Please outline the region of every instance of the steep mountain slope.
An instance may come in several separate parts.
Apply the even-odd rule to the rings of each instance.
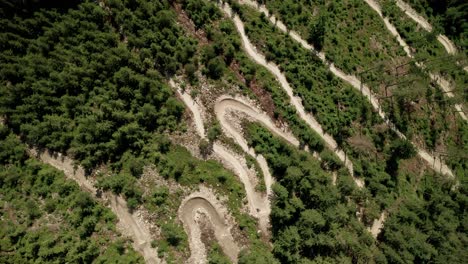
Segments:
[[[3,262],[220,263],[460,263],[466,259],[467,233],[465,225],[468,128],[464,111],[466,104],[466,55],[460,45],[462,38],[454,38],[455,51],[430,17],[431,26],[401,1],[287,1],[134,0],[86,1],[57,4],[52,1],[5,1],[1,3],[0,104],[0,161],[1,208],[0,258]]]

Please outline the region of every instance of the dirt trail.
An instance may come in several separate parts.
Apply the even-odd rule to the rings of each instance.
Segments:
[[[288,34],[305,48],[313,52],[326,64],[334,75],[349,83],[355,88],[360,90],[363,95],[367,98],[373,107],[392,130],[396,132],[400,138],[406,138],[386,116],[382,110],[376,96],[372,92],[369,88],[358,80],[355,76],[346,74],[334,66],[334,64],[326,61],[324,52],[318,52],[309,44],[299,36],[296,32],[288,30],[286,26],[273,15],[271,15],[265,6],[250,0],[238,0],[241,2],[255,8],[266,15],[275,26],[282,31]],[[418,155],[424,160],[436,171],[453,177],[453,173],[451,171],[441,160],[436,158],[425,151],[426,150],[418,149]],[[406,43],[400,36],[394,26],[390,23],[388,19],[383,17],[378,4],[371,0],[365,0],[373,9],[377,11],[384,21],[387,28],[397,39],[399,43],[410,57],[412,57],[409,47]],[[369,231],[375,238],[380,232],[387,215],[385,211],[384,211],[379,218],[374,220],[373,224]],[[449,91],[449,83],[438,76],[431,75],[432,79],[437,81],[444,91]],[[455,108],[459,111],[461,111],[461,105],[455,105]],[[461,117],[466,120],[466,115],[462,112],[460,112]],[[450,92],[449,95],[454,96]]]
[[[376,11],[383,20],[386,27],[397,40],[401,47],[403,47],[406,53],[409,58],[414,58],[414,57],[407,43],[403,40],[398,32],[394,26],[390,22],[388,18],[384,17],[382,13],[381,8],[378,3],[373,0],[364,0],[370,7]],[[454,97],[451,86],[450,82],[446,80],[441,76],[436,74],[430,73],[429,75],[431,79],[437,83],[448,97]],[[464,121],[468,121],[466,114],[464,113],[462,105],[458,104],[453,105]],[[422,69],[426,68],[423,63],[416,63],[416,65]],[[448,39],[445,37],[446,41]]]
[[[271,22],[278,26],[279,29],[289,34],[294,39],[300,43],[303,47],[319,55],[319,57],[324,63],[328,65],[331,72],[341,79],[347,82],[355,88],[361,91],[363,95],[367,98],[373,107],[390,128],[402,139],[406,139],[406,136],[399,131],[394,124],[390,121],[382,110],[376,96],[374,94],[369,87],[360,82],[355,76],[346,74],[342,71],[335,67],[333,63],[328,63],[325,59],[325,53],[319,53],[296,33],[293,31],[288,30],[284,24],[272,15],[271,15],[264,5],[259,6],[258,4],[250,0],[241,0],[241,2],[249,5],[264,13],[269,18]],[[428,163],[434,170],[450,176],[454,176],[451,171],[440,159],[436,159],[424,150],[416,147],[418,155]],[[407,54],[411,54],[408,46],[399,35],[395,28],[387,19],[382,17],[387,27],[397,38],[400,44],[407,50]],[[377,3],[372,0],[364,0],[382,16],[381,14],[380,8]]]
[[[213,144],[213,150],[218,156],[222,158],[224,166],[233,170],[237,174],[244,186],[246,193],[249,209],[249,214],[258,219],[260,229],[263,233],[268,234],[269,224],[269,217],[271,209],[268,196],[256,191],[255,187],[256,185],[255,172],[248,169],[245,158],[237,155],[228,150],[227,148],[217,143]]]
[[[268,200],[268,196],[263,195],[255,190],[256,183],[257,179],[254,171],[249,170],[245,158],[235,154],[222,145],[214,142],[213,147],[213,151],[221,160],[224,166],[232,170],[240,179],[244,186],[246,193],[250,215],[258,219],[260,228],[264,233],[268,233],[269,221],[270,205]],[[201,138],[206,138],[206,136],[202,114],[202,112],[200,105],[192,99],[190,95],[186,92],[184,92],[175,84],[173,80],[170,80],[170,85],[175,88],[178,94],[189,109],[193,116],[196,129]]]
[[[174,88],[179,96],[189,109],[191,112],[193,116],[196,129],[198,133],[201,138],[206,138],[204,124],[200,108],[199,106],[192,98],[187,92],[182,91],[182,89],[177,85],[175,83],[171,78],[169,81],[170,86]]]
[[[231,229],[233,228],[232,219],[225,209],[225,206],[221,205],[212,192],[208,188],[201,187],[199,192],[192,193],[190,196],[186,197],[179,208],[178,214],[188,233],[191,256],[187,263],[207,263],[207,255],[205,247],[201,239],[201,232],[198,221],[200,217],[200,214],[205,214],[211,222],[216,238],[224,253],[229,257],[232,262],[237,263],[237,256],[239,252],[239,248],[234,241],[234,239],[231,234]]]
[[[230,6],[226,3],[222,3],[220,6],[223,11],[230,17],[231,17],[241,37],[245,51],[254,61],[268,69],[276,78],[288,95],[292,104],[295,108],[299,115],[312,129],[318,133],[325,142],[328,148],[332,150],[344,164],[354,178],[353,166],[346,154],[342,150],[338,149],[338,146],[336,142],[329,134],[325,133],[320,125],[311,114],[305,111],[301,98],[294,95],[293,91],[286,78],[277,65],[273,63],[268,63],[263,55],[256,51],[256,49],[252,44],[246,35],[245,32],[243,23],[238,16],[233,14]],[[362,187],[364,183],[361,179],[353,178],[358,186]]]
[[[387,216],[387,212],[385,211],[383,211],[380,216],[379,219],[375,219],[372,226],[368,229],[374,238],[378,238],[377,237],[380,233],[382,229]]]
[[[424,18],[420,15],[408,4],[401,0],[396,0],[396,3],[399,8],[404,12],[413,20],[417,23],[424,29],[430,33],[433,29],[429,22]],[[437,37],[438,40],[444,47],[449,54],[454,54],[458,51],[457,50],[454,44],[449,40],[447,36],[439,34]]]
[[[119,220],[117,227],[124,235],[127,235],[133,239],[133,246],[135,250],[141,253],[147,263],[161,263],[161,261],[158,257],[157,250],[151,247],[152,238],[148,229],[138,217],[128,212],[126,201],[121,197],[107,192],[102,194],[102,199],[109,202],[109,206],[116,215]],[[79,165],[75,170],[73,160],[60,154],[52,156],[47,151],[39,153],[34,149],[29,150],[30,155],[35,157],[59,170],[63,171],[67,178],[71,179],[77,182],[81,188],[93,195],[93,197],[96,197],[96,189],[90,181],[85,176],[84,170]]]
[[[215,112],[219,121],[225,125],[223,127],[229,128],[230,134],[234,130],[232,126],[225,118],[225,114],[228,109],[236,110],[245,114],[266,126],[273,134],[283,139],[294,146],[299,147],[300,143],[291,132],[278,128],[267,114],[260,111],[249,105],[249,103],[239,97],[221,96],[217,101],[215,107]],[[236,136],[236,142],[239,142],[242,148],[247,152],[249,152],[249,149],[247,145],[247,142],[242,135]]]

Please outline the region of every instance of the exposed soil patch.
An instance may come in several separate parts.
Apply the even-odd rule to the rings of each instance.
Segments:
[[[270,93],[266,91],[263,87],[259,85],[258,81],[254,78],[248,82],[240,71],[240,67],[238,61],[233,61],[230,66],[231,70],[235,73],[238,79],[252,90],[258,100],[260,104],[262,109],[267,113],[270,118],[275,119],[275,111],[276,107]]]
[[[359,151],[368,155],[370,155],[376,153],[377,151],[371,139],[364,135],[355,135],[347,140],[349,144],[355,148]]]
[[[254,78],[250,83],[250,87],[255,95],[256,95],[258,99],[263,110],[273,119],[275,118],[275,110],[276,108],[273,100],[270,93],[269,93],[262,87],[258,84],[256,79]]]
[[[177,19],[180,24],[189,32],[199,40],[202,45],[208,44],[208,40],[206,34],[203,30],[199,29],[196,29],[195,25],[184,10],[182,8],[180,4],[173,2],[173,6],[176,11],[177,15]]]

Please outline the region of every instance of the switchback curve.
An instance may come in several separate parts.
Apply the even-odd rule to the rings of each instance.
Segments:
[[[268,196],[263,195],[255,190],[256,175],[254,175],[252,171],[247,168],[247,163],[244,157],[236,155],[221,144],[215,142],[213,145],[213,152],[222,162],[224,166],[232,170],[240,179],[244,186],[246,193],[250,215],[251,215],[259,220],[260,229],[266,234],[268,233],[269,221],[270,205],[268,200]],[[189,93],[183,91],[177,86],[171,78],[169,84],[175,89],[182,100],[187,106],[193,115],[195,126],[198,133],[201,138],[206,139],[204,124],[202,114],[203,112],[200,106],[196,101],[192,99]]]
[[[193,193],[184,199],[181,204],[178,211],[178,215],[184,226],[188,234],[191,253],[190,259],[186,263],[206,263],[206,250],[201,240],[201,231],[197,219],[199,218],[201,213],[206,215],[211,222],[215,236],[223,251],[229,258],[232,262],[237,263],[237,256],[239,252],[239,248],[235,242],[231,232],[233,225],[229,222],[230,217],[224,207],[219,205],[213,193],[207,188],[201,187],[200,191]]]

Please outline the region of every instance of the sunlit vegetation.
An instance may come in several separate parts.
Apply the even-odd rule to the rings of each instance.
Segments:
[[[358,256],[363,261],[372,259],[372,251],[376,249],[373,240],[355,216],[357,205],[345,198],[356,194],[360,192],[352,187],[351,178],[344,173],[340,175],[337,186],[332,185],[331,173],[327,173],[321,168],[321,164],[307,153],[296,149],[275,138],[266,129],[253,124],[248,127],[249,142],[256,152],[265,156],[277,181],[273,188],[275,194],[273,200],[271,217],[274,246],[273,253],[283,263],[299,263],[307,258],[328,261],[349,262]]]
[[[303,98],[303,103],[306,109],[315,115],[317,119],[325,129],[352,158],[356,176],[365,179],[369,191],[366,195],[376,198],[377,208],[383,209],[395,199],[398,187],[397,178],[391,176],[399,174],[390,166],[386,165],[391,156],[391,147],[399,142],[398,137],[381,122],[383,122],[371,108],[366,99],[355,90],[332,75],[320,61],[314,58],[310,52],[301,48],[294,42],[275,30],[265,19],[244,7],[242,16],[246,24],[246,29],[252,41],[256,43],[256,47],[265,47],[264,53],[269,54],[272,60],[280,65],[297,94]]]
[[[463,66],[466,66],[467,62],[466,52],[464,52],[465,47],[460,47],[461,51],[454,55],[448,55],[442,44],[437,39],[437,35],[444,30],[436,25],[432,32],[428,32],[420,27],[417,23],[410,18],[400,9],[396,5],[393,1],[382,1],[383,14],[388,17],[406,42],[412,47],[412,51],[415,55],[417,60],[422,60],[428,69],[439,74],[450,81],[453,92],[457,96],[456,101],[464,103],[468,100],[468,94],[466,88],[468,84],[468,74],[463,70]],[[460,21],[460,26],[466,25],[466,22]],[[453,16],[454,20],[460,19]],[[451,29],[457,28],[452,25]]]
[[[254,149],[265,156],[277,181],[273,188],[274,194],[271,217],[274,246],[273,253],[282,263],[303,263],[308,261],[334,263],[352,263],[361,262],[392,263],[425,262],[443,263],[447,260],[452,263],[463,262],[467,240],[467,230],[463,222],[467,216],[466,207],[466,183],[454,188],[454,182],[438,176],[426,174],[421,183],[417,185],[416,192],[408,192],[388,209],[390,216],[386,222],[382,233],[374,240],[357,219],[355,212],[359,204],[353,203],[354,197],[359,196],[359,190],[352,187],[351,178],[345,174],[340,173],[336,185],[332,185],[330,173],[323,170],[321,164],[304,151],[299,151],[274,137],[265,128],[251,123],[248,127],[249,142]],[[394,152],[411,154],[411,149],[403,141],[392,148]]]
[[[174,14],[166,2],[134,4],[111,0],[108,4],[112,13],[92,2],[81,3],[77,9],[55,10],[41,9],[35,12],[17,13],[3,11],[1,39],[3,39],[1,79],[3,92],[0,97],[1,114],[5,115],[7,124],[27,142],[56,151],[68,152],[86,168],[90,169],[102,163],[119,161],[125,152],[129,151],[138,156],[142,148],[153,132],[162,132],[175,129],[178,125],[184,106],[173,97],[173,93],[163,81],[164,75],[173,73],[193,56],[193,40],[186,38],[174,21]],[[114,29],[114,23],[120,27]]]
[[[406,3],[410,4],[418,13],[424,17],[428,18],[429,22],[436,28],[436,31],[441,31],[455,41],[458,46],[463,50],[467,50],[468,46],[468,36],[466,30],[468,27],[468,21],[466,21],[466,15],[468,11],[468,7],[464,1],[440,1],[432,0],[428,1],[414,0],[406,0]]]
[[[121,237],[115,230],[116,217],[110,210],[95,202],[88,193],[84,193],[74,181],[66,179],[63,173],[47,165],[42,164],[36,160],[27,158],[25,146],[2,125],[0,131],[0,194],[2,201],[0,208],[0,263],[63,263],[67,262],[96,263],[143,263],[143,259],[133,250],[129,241]]]
[[[210,61],[205,57],[210,54],[209,58],[217,57],[221,59],[224,68],[230,67],[230,74],[235,75],[237,70],[242,79],[236,78],[232,80],[235,84],[239,85],[243,92],[250,96],[256,97],[258,92],[267,91],[266,99],[260,103],[270,103],[269,98],[273,101],[265,107],[274,107],[272,115],[276,118],[282,120],[287,120],[293,131],[300,139],[303,143],[320,152],[324,146],[322,141],[319,136],[306,125],[305,122],[299,119],[294,109],[290,104],[286,94],[281,88],[273,76],[264,68],[257,65],[250,59],[246,55],[241,48],[241,41],[233,24],[229,19],[222,19],[221,12],[214,2],[206,1],[186,1],[182,1],[182,5],[196,25],[197,17],[204,17],[214,22],[201,25],[199,27],[208,33],[209,44],[202,49],[201,53],[205,62]],[[208,131],[208,137],[210,137],[210,131]],[[211,17],[208,13],[212,13]]]
[[[388,117],[394,122],[399,130],[407,135],[409,139],[418,142],[424,141],[420,146],[427,149],[440,152],[440,146],[447,149],[448,155],[444,157],[454,170],[464,170],[462,161],[457,153],[463,152],[464,144],[460,144],[460,140],[463,136],[466,125],[454,110],[454,102],[460,102],[460,98],[448,99],[437,85],[429,80],[429,76],[411,63],[397,67],[398,63],[394,65],[391,61],[391,67],[376,67],[372,69],[375,64],[367,65],[371,70],[361,74],[358,70],[354,74],[370,86],[380,97],[380,102],[384,110],[388,113]],[[290,44],[281,38],[267,40],[265,32],[272,29],[270,25],[258,22],[264,20],[262,15],[259,20],[253,22],[251,38],[260,47],[265,47],[264,53],[284,68],[287,77],[290,76],[292,58],[307,58],[308,54],[301,51],[303,55],[299,56],[297,51],[301,48]],[[302,82],[305,87],[319,87],[323,82],[308,84],[303,81],[311,78],[310,74],[302,76],[301,71],[296,69],[293,76],[300,76],[302,77],[290,78],[290,82]],[[330,115],[331,109],[329,112],[318,115],[319,121],[323,122],[320,117]],[[334,101],[340,105],[344,104],[341,98]],[[246,20],[250,21],[252,16],[244,14]],[[342,51],[342,57],[348,57],[348,53]],[[380,31],[386,30],[383,26],[379,26]],[[308,94],[317,89],[308,89]],[[348,44],[353,40],[342,40]],[[338,133],[337,138],[341,137],[344,133]],[[301,65],[305,63],[301,61],[295,65]],[[264,28],[261,30],[253,30],[253,28]],[[307,95],[304,102],[309,102]],[[323,98],[323,93],[319,94]]]
[[[302,1],[278,1],[270,0],[263,1],[268,9],[291,29],[299,32],[302,37],[312,44],[320,51],[324,51],[328,59],[346,72],[357,72],[391,59],[401,57],[405,55],[392,36],[385,31],[383,22],[373,10],[363,1],[358,0],[344,1]]]

